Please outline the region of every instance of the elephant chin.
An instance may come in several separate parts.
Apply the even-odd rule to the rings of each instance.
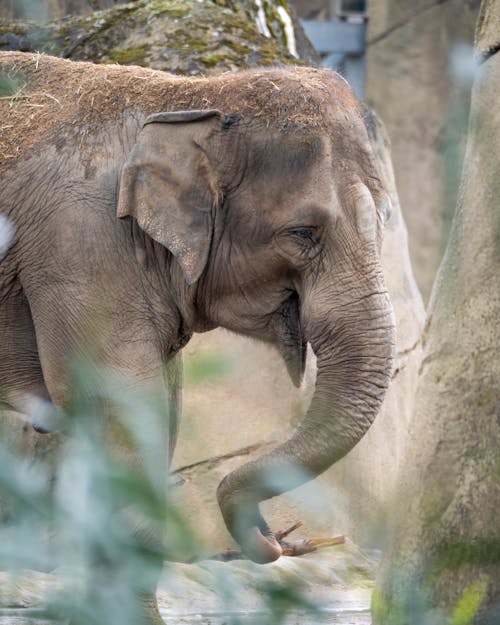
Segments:
[[[305,369],[307,350],[307,343],[304,339],[300,325],[300,311],[298,295],[294,292],[280,307],[273,316],[272,322],[272,326],[277,348],[283,359],[292,382],[296,387],[300,387],[303,377]]]

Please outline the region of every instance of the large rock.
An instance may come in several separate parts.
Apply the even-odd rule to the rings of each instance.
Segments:
[[[41,21],[47,21],[62,18],[67,15],[88,14],[97,10],[107,9],[117,4],[123,4],[128,0],[20,0],[0,0],[0,15],[7,19],[27,19]]]
[[[462,69],[456,65],[473,54],[465,45],[472,45],[474,24],[479,5],[478,1],[452,0],[443,3],[437,0],[380,0],[369,5],[370,16],[366,54],[366,100],[380,115],[386,125],[391,140],[396,180],[404,216],[408,226],[410,251],[418,286],[427,300],[446,241],[455,204],[462,159],[462,143],[468,115],[470,85],[461,83]]]
[[[424,358],[418,387],[416,409],[411,423],[392,536],[374,605],[375,622],[380,625],[406,625],[409,621],[490,625],[500,622],[500,485],[499,460],[500,438],[500,361],[498,357],[500,306],[500,261],[498,199],[500,195],[499,159],[500,129],[500,53],[495,52],[480,67],[473,89],[468,142],[460,196],[448,246],[433,291],[425,340]],[[484,22],[480,22],[480,32],[487,32]],[[490,49],[498,49],[500,34],[497,30],[497,45]],[[498,12],[500,4],[497,0],[493,6]]]
[[[265,0],[262,11],[250,2],[224,2],[189,0],[140,0],[126,4],[117,1],[112,8],[89,14],[70,16],[58,21],[41,25],[37,22],[14,22],[0,18],[0,50],[16,50],[40,52],[75,60],[87,60],[99,63],[133,64],[183,74],[202,74],[212,71],[228,71],[249,66],[307,62],[314,64],[319,59],[286,2],[277,3],[273,0]]]

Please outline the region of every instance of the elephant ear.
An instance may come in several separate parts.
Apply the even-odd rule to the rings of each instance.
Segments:
[[[157,113],[147,118],[122,172],[120,184],[117,216],[121,218],[129,216],[135,218],[140,228],[170,251],[180,264],[188,285],[196,282],[205,268],[210,249],[212,234],[212,211],[219,197],[218,182],[203,146],[207,145],[211,135],[220,129],[224,116],[217,110],[192,111]]]

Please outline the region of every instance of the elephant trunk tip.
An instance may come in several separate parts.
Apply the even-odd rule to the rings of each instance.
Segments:
[[[217,497],[220,509],[226,526],[230,534],[240,546],[245,556],[259,564],[265,564],[277,560],[282,554],[282,548],[260,513],[256,493],[244,495],[231,490],[227,475],[221,482],[217,490]]]
[[[270,563],[277,560],[281,556],[283,552],[282,548],[278,541],[272,533],[268,535],[264,535],[258,527],[254,526],[247,530],[246,536],[242,537],[240,544],[242,548],[243,553],[253,561],[259,564],[263,564]]]

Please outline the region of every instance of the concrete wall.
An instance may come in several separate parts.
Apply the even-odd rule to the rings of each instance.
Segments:
[[[418,285],[427,300],[445,244],[456,200],[469,104],[469,84],[462,84],[460,79],[463,68],[456,68],[456,64],[471,59],[472,51],[462,46],[473,43],[473,30],[479,6],[478,0],[371,0],[369,7],[369,24],[366,55],[366,100],[383,119],[391,139],[396,180],[404,216],[408,226],[410,252]]]

